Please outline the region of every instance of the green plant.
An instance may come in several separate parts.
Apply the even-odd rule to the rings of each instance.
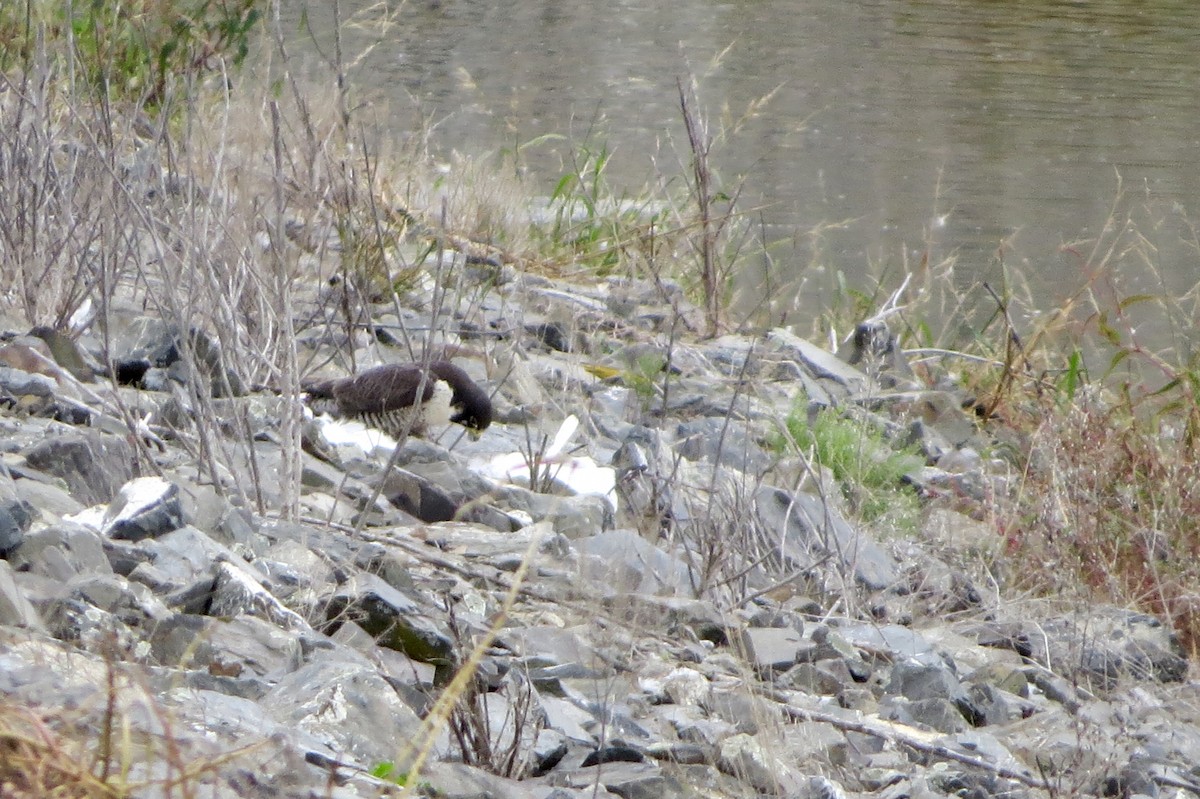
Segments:
[[[605,143],[595,144],[587,139],[571,151],[569,166],[556,183],[547,200],[545,212],[533,223],[531,232],[534,244],[542,249],[540,258],[564,259],[599,276],[627,272],[631,263],[641,259],[652,261],[657,243],[656,232],[661,225],[663,211],[648,198],[636,201],[617,193],[608,182],[605,173],[612,155]],[[543,142],[561,140],[559,136],[546,136],[524,145],[523,149]]]
[[[409,772],[397,768],[395,764],[391,762],[381,762],[372,767],[369,773],[376,778],[387,781],[402,787],[407,786],[410,775]]]
[[[644,406],[649,406],[651,400],[659,394],[661,390],[662,377],[667,366],[667,360],[665,356],[653,352],[638,355],[630,369],[623,373],[625,381],[638,397]]]
[[[1083,361],[1083,356],[1080,348],[1073,348],[1068,356],[1066,366],[1057,380],[1057,386],[1060,406],[1070,404],[1074,402],[1080,389],[1085,383],[1087,379],[1086,368]]]
[[[902,478],[924,465],[924,459],[913,446],[896,449],[886,442],[883,435],[867,423],[855,422],[830,409],[819,412],[809,424],[803,408],[796,408],[786,419],[787,438],[782,435],[775,440],[776,449],[794,444],[802,452],[810,452],[815,465],[829,469],[844,495],[858,514],[866,523],[888,518],[907,528],[913,526],[919,509],[918,498],[912,490],[902,485]]]
[[[250,36],[260,20],[265,0],[134,0],[130,2],[99,0],[69,4],[44,0],[27,0],[23,3],[0,3],[0,68],[7,69],[30,61],[41,30],[55,58],[63,64],[74,64],[98,95],[107,99],[126,98],[153,106],[163,102],[170,80],[197,76],[217,69],[222,58],[234,67],[241,65],[249,51]]]

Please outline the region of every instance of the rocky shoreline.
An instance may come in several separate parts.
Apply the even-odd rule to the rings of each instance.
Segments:
[[[132,298],[111,313],[107,350],[91,330],[73,341],[47,330],[7,337],[0,366],[0,690],[5,738],[34,723],[82,749],[137,796],[342,797],[397,795],[406,789],[450,797],[878,796],[1200,795],[1200,698],[1177,640],[1158,619],[1119,608],[1083,607],[1007,595],[1005,545],[995,528],[962,512],[1012,488],[1005,464],[983,459],[991,433],[968,414],[950,382],[933,391],[916,381],[883,332],[868,327],[841,358],[786,331],[700,340],[698,316],[676,285],[611,279],[582,286],[448,254],[444,270],[468,289],[448,293],[433,282],[371,312],[370,323],[347,332],[333,314],[310,313],[296,345],[334,375],[354,348],[358,364],[409,359],[401,341],[413,330],[439,330],[438,347],[494,394],[498,422],[477,442],[450,430],[435,440],[410,439],[396,450],[355,430],[301,417],[295,398],[249,386],[210,336],[144,313]],[[824,471],[778,443],[782,421],[796,409],[831,410],[918,448],[925,461],[902,487],[922,500],[917,530],[887,534],[849,522],[843,494]],[[289,457],[298,468],[296,513],[279,512],[289,493]],[[312,288],[312,309],[332,308],[325,286]],[[438,706],[449,685],[458,707]],[[288,418],[302,423],[290,449]]]

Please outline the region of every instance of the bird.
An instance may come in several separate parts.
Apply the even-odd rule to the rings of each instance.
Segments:
[[[405,363],[384,364],[347,377],[306,382],[302,384],[306,403],[316,414],[327,413],[336,418],[356,420],[398,439],[406,435],[424,436],[432,429],[452,422],[462,425],[476,438],[491,424],[493,416],[492,404],[487,392],[472,380],[463,369],[448,361],[438,360],[427,364]]]

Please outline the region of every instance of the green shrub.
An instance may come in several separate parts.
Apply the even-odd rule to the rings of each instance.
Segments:
[[[846,419],[834,410],[825,410],[817,414],[810,426],[803,408],[796,408],[788,417],[786,424],[789,436],[801,452],[810,453],[815,465],[829,469],[852,508],[864,522],[891,521],[900,529],[910,530],[915,527],[919,506],[917,495],[902,483],[902,477],[924,466],[924,459],[914,446],[896,450],[885,441],[883,434],[869,425]],[[781,447],[785,446],[782,435],[776,443]]]
[[[170,80],[198,76],[218,69],[221,61],[238,67],[249,53],[250,35],[261,18],[265,0],[128,0],[93,0],[67,4],[53,0],[30,0],[0,4],[0,70],[8,71],[31,63],[39,37],[45,41],[49,56],[60,64],[74,64],[87,84],[105,98],[124,98],[154,106],[164,101]]]

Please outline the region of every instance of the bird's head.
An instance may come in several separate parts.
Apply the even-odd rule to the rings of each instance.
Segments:
[[[463,396],[461,392],[456,391],[452,400],[452,410],[451,421],[466,427],[473,439],[478,439],[482,433],[492,422],[492,408],[490,400],[477,386],[472,386],[478,393],[471,392],[469,396]]]
[[[432,369],[439,378],[446,381],[452,389],[450,421],[465,426],[475,439],[493,422],[493,409],[490,397],[486,391],[473,381],[460,369],[444,362],[434,364]]]

